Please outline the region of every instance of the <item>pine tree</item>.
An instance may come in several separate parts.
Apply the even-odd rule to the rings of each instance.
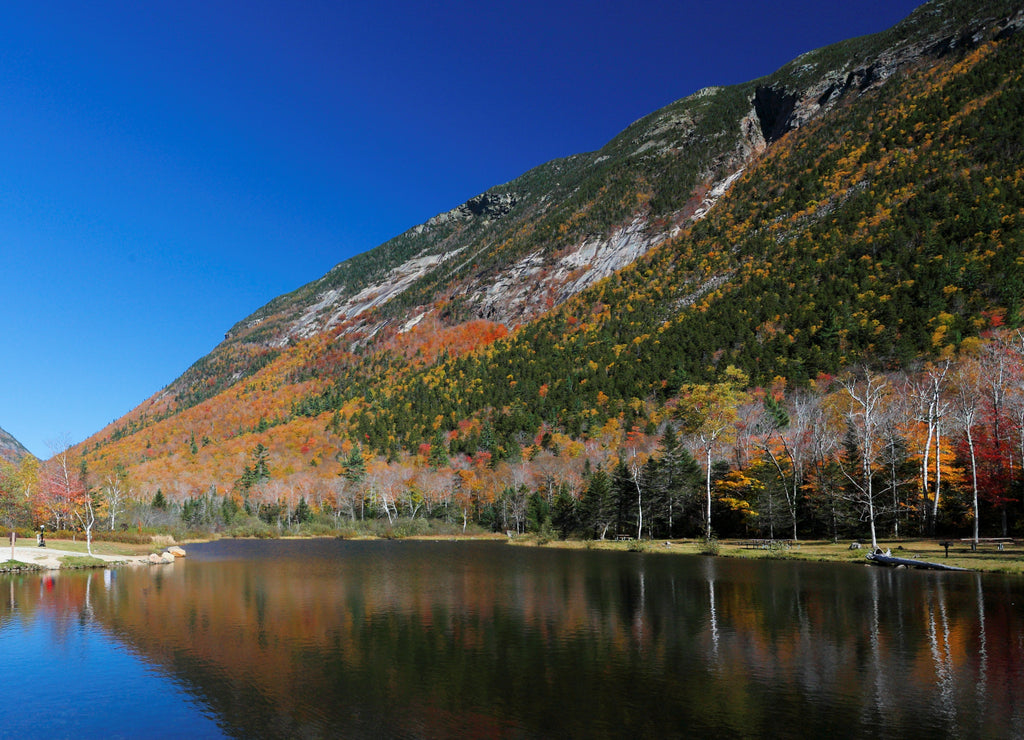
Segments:
[[[361,449],[358,445],[354,445],[344,462],[341,474],[345,479],[352,483],[357,483],[361,481],[365,478],[366,470],[365,461],[362,454]]]
[[[292,515],[292,521],[295,523],[301,524],[309,521],[312,517],[312,512],[304,496],[302,497],[296,507]]]
[[[252,453],[254,465],[252,471],[253,484],[258,485],[270,479],[269,452],[262,443],[258,443]]]
[[[615,518],[615,507],[612,495],[611,477],[599,466],[590,477],[589,483],[581,503],[582,514],[581,526],[589,535],[603,540]]]
[[[434,439],[430,446],[428,462],[431,468],[438,469],[448,466],[450,462],[442,433],[439,429],[435,434]]]
[[[552,521],[561,539],[565,539],[571,534],[578,530],[580,524],[577,509],[577,502],[570,492],[568,485],[564,484],[559,487],[559,492],[554,504],[552,514]]]

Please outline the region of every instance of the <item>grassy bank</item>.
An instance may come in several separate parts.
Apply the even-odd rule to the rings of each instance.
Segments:
[[[159,543],[134,543],[92,540],[92,552],[100,555],[121,556],[144,555],[164,548]],[[53,538],[46,538],[47,547],[52,549],[87,554],[88,548],[85,540],[78,538],[73,539]],[[31,543],[19,543],[19,546],[31,546]],[[162,538],[168,540],[167,544],[173,544],[172,538]]]
[[[861,565],[867,563],[866,556],[870,549],[870,545],[864,545],[859,549],[850,549],[850,541],[837,543],[819,540],[801,541],[787,547],[778,543],[769,548],[752,546],[746,540],[724,540],[712,542],[710,546],[702,539],[687,540],[600,541],[554,540],[542,543],[548,547],[695,555],[699,554],[748,559],[782,559],[846,563]],[[1024,544],[1019,541],[1006,545],[1002,551],[992,544],[984,545],[976,552],[970,551],[970,543],[957,541],[949,550],[949,558],[937,540],[917,539],[879,540],[880,548],[890,550],[894,556],[949,565],[975,571],[1020,574],[1024,575]],[[513,539],[513,544],[526,545],[542,544],[535,535],[524,535]]]

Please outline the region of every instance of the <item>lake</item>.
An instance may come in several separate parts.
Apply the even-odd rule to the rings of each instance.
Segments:
[[[1024,578],[1006,576],[908,571],[844,565],[518,547],[492,542],[295,541],[222,541],[188,547],[188,558],[167,566],[0,576],[0,737],[92,738],[327,737],[661,738],[666,737],[1024,737]]]

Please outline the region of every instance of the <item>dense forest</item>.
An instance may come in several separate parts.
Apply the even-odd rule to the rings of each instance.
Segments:
[[[717,382],[686,384],[673,402],[638,409],[646,424],[623,427],[620,417],[609,418],[598,433],[583,442],[544,425],[511,454],[496,455],[499,432],[488,425],[462,431],[477,440],[472,451],[460,449],[456,434],[440,432],[415,453],[389,461],[346,439],[336,450],[330,477],[312,471],[285,479],[274,468],[274,451],[256,442],[229,488],[214,486],[173,497],[161,490],[146,498],[125,467],[99,478],[68,448],[41,464],[29,456],[19,466],[0,462],[1,515],[9,527],[44,522],[57,529],[100,528],[108,530],[161,527],[274,535],[287,531],[348,532],[387,525],[382,531],[420,531],[434,521],[465,527],[470,523],[500,532],[542,532],[549,536],[599,538],[622,535],[645,538],[761,536],[776,539],[921,536],[939,533],[1018,534],[1024,524],[1024,333],[996,327],[980,339],[962,342],[957,354],[924,363],[911,372],[861,370],[838,377],[820,376],[807,386],[789,387],[780,377],[770,386],[750,389],[745,373],[731,366]],[[189,439],[187,454],[196,456],[203,441]]]

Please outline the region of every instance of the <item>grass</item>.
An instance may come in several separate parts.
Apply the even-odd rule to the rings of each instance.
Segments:
[[[800,541],[788,548],[778,546],[771,549],[750,548],[745,545],[746,540],[717,540],[715,547],[709,549],[705,540],[698,538],[687,540],[644,540],[645,546],[641,548],[637,542],[626,542],[589,540],[552,541],[546,545],[552,547],[616,551],[640,551],[652,553],[703,555],[749,559],[780,559],[843,563],[863,565],[867,563],[866,557],[871,545],[862,543],[860,549],[850,549],[850,540],[835,543],[825,540]],[[982,546],[977,552],[971,552],[969,542],[958,542],[950,548],[948,559],[937,540],[919,539],[879,540],[880,548],[891,550],[894,556],[944,564],[976,571],[1015,574],[1024,574],[1024,544],[1017,542],[1000,551],[993,545]],[[532,535],[524,535],[514,539],[513,544],[539,544]]]
[[[0,572],[10,572],[28,570],[39,570],[41,569],[40,565],[27,563],[20,561],[10,559],[0,564]]]
[[[92,550],[95,554],[117,556],[145,555],[158,549],[153,543],[137,544],[121,542],[92,540]],[[47,544],[49,548],[75,552],[88,553],[87,542],[83,539],[70,540],[66,539],[48,539]]]
[[[61,568],[95,568],[108,567],[110,563],[101,559],[85,555],[87,556],[65,556],[60,558]]]

